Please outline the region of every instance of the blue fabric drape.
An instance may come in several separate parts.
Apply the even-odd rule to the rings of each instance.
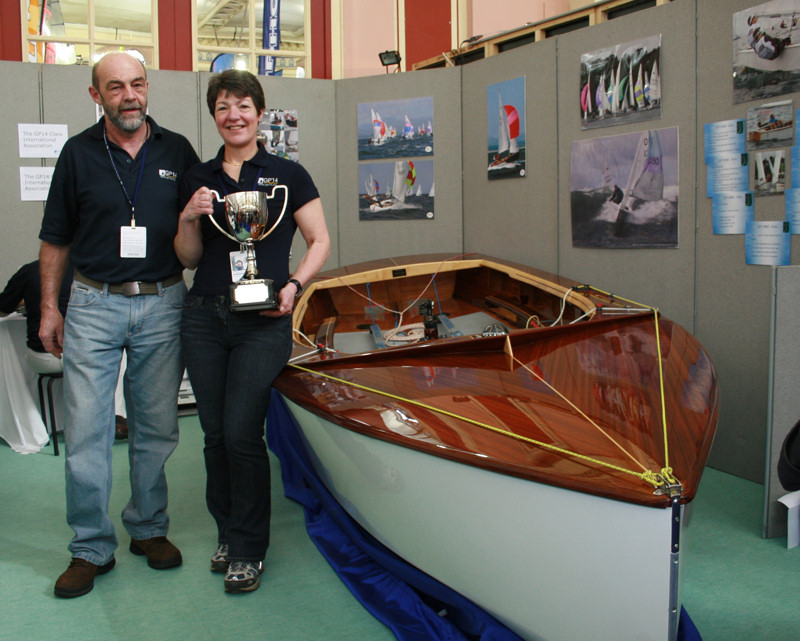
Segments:
[[[280,394],[273,390],[267,421],[268,445],[280,461],[285,495],[303,506],[309,536],[340,578],[370,613],[392,630],[399,641],[522,641],[518,636],[467,599],[406,562],[377,541],[354,521],[328,491],[314,470],[295,421]],[[700,635],[686,612],[681,608],[678,641],[701,641]]]

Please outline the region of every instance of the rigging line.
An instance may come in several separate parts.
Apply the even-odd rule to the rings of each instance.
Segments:
[[[288,366],[307,373],[318,376],[359,389],[423,408],[433,412],[445,415],[503,435],[521,441],[567,456],[581,460],[622,473],[634,476],[651,484],[655,487],[659,487],[662,483],[658,474],[649,470],[638,472],[557,446],[540,441],[494,426],[418,401],[366,386],[325,373],[295,364],[289,362]]]
[[[568,295],[573,291],[573,288],[570,288],[565,291],[561,301],[561,306],[559,315],[551,324],[551,326],[555,326],[556,324],[560,323],[563,317],[566,307],[566,303]]]
[[[366,283],[367,299],[369,306],[371,321],[374,326],[375,323],[374,314],[372,300],[370,294],[370,283]]]
[[[434,295],[436,299],[437,308],[441,314],[443,312],[438,292],[438,288],[437,288],[435,280],[434,280],[433,284],[434,290]],[[435,279],[435,275],[434,273],[434,277]]]
[[[565,402],[571,408],[610,441],[626,456],[644,471],[647,471],[646,467],[639,461],[609,434],[579,408],[574,403],[526,364],[519,360],[512,353],[511,358],[525,370],[531,374],[546,386]]]
[[[644,304],[610,293],[590,285],[587,285],[588,288],[607,296],[618,299],[637,306],[645,308],[653,312],[655,332],[657,358],[659,373],[659,384],[663,438],[664,454],[665,463],[662,472],[668,480],[675,480],[672,476],[672,470],[669,464],[669,453],[665,397],[663,369],[663,359],[660,338],[659,311],[657,308]]]
[[[344,277],[340,276],[335,277],[336,280],[356,294],[358,296],[367,300],[370,304],[400,317],[400,321],[402,321],[402,317],[425,293],[434,281],[442,267],[445,263],[454,259],[458,259],[469,254],[443,259],[431,275],[430,279],[415,300],[414,300],[402,311],[398,311],[385,306],[372,299],[369,293],[369,283],[366,284],[367,292],[366,296],[360,292],[352,285],[344,281]]]
[[[663,363],[661,352],[660,335],[660,331],[658,319],[658,310],[653,307],[653,313],[656,341],[656,348],[658,356],[659,383],[661,406],[664,452],[665,463],[663,471],[672,478],[671,474],[672,470],[669,463],[669,454],[665,396],[664,386]]]

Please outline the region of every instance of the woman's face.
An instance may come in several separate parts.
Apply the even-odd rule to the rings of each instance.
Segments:
[[[218,95],[215,104],[214,118],[217,128],[226,145],[234,147],[242,147],[255,143],[258,124],[264,112],[258,112],[250,96],[239,97],[227,92],[223,92]]]

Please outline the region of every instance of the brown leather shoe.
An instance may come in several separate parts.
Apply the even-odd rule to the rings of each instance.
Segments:
[[[179,549],[169,542],[165,536],[159,536],[144,540],[138,540],[132,539],[129,550],[134,554],[147,556],[149,567],[156,569],[166,569],[182,565],[182,557]]]
[[[115,440],[123,440],[128,438],[128,430],[127,419],[119,415],[116,415],[115,420]]]
[[[58,577],[54,589],[55,595],[62,598],[72,598],[81,596],[90,592],[93,588],[95,576],[107,573],[115,566],[115,558],[104,565],[100,566],[91,563],[81,558],[74,557],[71,561],[67,570]]]

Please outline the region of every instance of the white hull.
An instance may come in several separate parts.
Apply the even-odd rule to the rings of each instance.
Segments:
[[[520,163],[516,162],[503,162],[491,165],[487,168],[489,172],[502,169],[512,169],[520,166]]]
[[[785,139],[791,142],[791,132],[793,128],[792,124],[787,126],[775,129],[767,130],[760,129],[750,133],[750,140],[754,142]]]
[[[666,641],[675,639],[679,607],[678,554],[671,554],[672,510],[639,506],[519,479],[436,457],[347,430],[306,411],[287,399],[287,404],[300,425],[315,469],[334,496],[353,518],[381,542],[410,563],[469,598],[525,639],[537,641]]]

